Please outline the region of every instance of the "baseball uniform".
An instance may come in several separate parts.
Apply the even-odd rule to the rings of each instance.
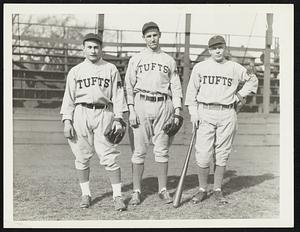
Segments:
[[[166,128],[173,122],[177,125],[181,125],[178,119],[180,116],[182,93],[180,80],[177,72],[176,63],[174,59],[160,49],[159,44],[161,33],[157,24],[153,22],[149,22],[144,24],[142,29],[143,37],[146,43],[146,49],[132,57],[129,62],[125,77],[125,81],[129,114],[129,121],[133,132],[129,135],[132,135],[131,141],[133,141],[132,167],[133,187],[133,193],[129,204],[133,205],[137,205],[141,203],[141,185],[144,168],[144,162],[148,146],[152,139],[154,146],[153,151],[156,163],[155,169],[158,180],[158,197],[167,204],[171,203],[172,199],[167,189],[167,178],[169,154],[169,148],[175,135],[167,132]]]
[[[111,126],[113,118],[122,118],[123,111],[127,111],[126,103],[119,73],[116,66],[101,59],[97,63],[93,63],[86,59],[81,63],[72,68],[68,74],[65,92],[61,109],[62,120],[68,119],[72,121],[76,134],[75,138],[67,140],[76,158],[75,163],[76,168],[84,170],[89,167],[89,161],[95,152],[99,157],[101,165],[104,165],[107,170],[114,170],[120,168],[116,162],[116,158],[119,154],[115,145],[109,143],[104,136],[104,132],[108,126]]]
[[[177,72],[175,60],[160,49],[157,52],[147,48],[130,59],[125,77],[125,81],[127,97],[127,105],[133,104],[134,106],[140,121],[140,126],[137,128],[133,128],[134,140],[134,144],[135,148],[132,157],[132,163],[144,163],[147,147],[148,144],[152,141],[154,145],[154,150],[155,160],[158,162],[167,162],[169,157],[168,151],[172,138],[163,132],[163,127],[171,118],[175,108],[181,108],[182,93],[180,80]]]
[[[240,98],[244,98],[251,93],[256,93],[258,85],[258,80],[254,74],[248,75],[246,68],[235,62],[226,60],[224,57],[225,41],[223,37],[219,36],[214,36],[209,41],[209,45],[211,57],[204,61],[196,64],[193,68],[187,88],[185,104],[188,106],[191,119],[196,118],[198,121],[198,126],[195,147],[195,151],[196,162],[199,167],[199,182],[200,190],[197,200],[203,200],[206,196],[207,181],[210,163],[213,158],[216,166],[214,178],[214,195],[219,202],[223,203],[227,203],[222,194],[221,185],[229,155],[232,149],[233,140],[237,129],[237,117],[235,107]],[[240,81],[244,83],[243,87],[236,93]]]
[[[82,192],[82,198],[80,204],[80,208],[88,208],[91,204],[91,195],[89,185],[89,161],[95,152],[98,156],[101,164],[105,167],[112,186],[115,210],[121,211],[126,209],[121,192],[121,171],[116,159],[120,153],[117,149],[117,145],[113,143],[105,136],[106,132],[113,128],[117,133],[121,132],[121,124],[123,112],[127,110],[127,106],[122,85],[120,76],[116,66],[101,59],[101,50],[102,40],[97,34],[89,33],[84,38],[83,42],[84,48],[85,60],[81,63],[72,68],[68,74],[63,101],[61,109],[62,119],[64,123],[64,132],[75,158],[75,166],[77,170],[80,185]]]
[[[236,112],[233,105],[237,101],[236,92],[239,82],[246,82],[238,92],[242,97],[246,97],[250,93],[255,93],[257,89],[257,78],[254,76],[248,76],[246,68],[235,62],[227,61],[222,64],[218,63],[211,58],[207,60],[199,63],[195,65],[192,71],[186,94],[186,99],[185,103],[189,108],[190,114],[197,114],[199,118],[199,127],[197,131],[196,147],[196,159],[199,166],[208,167],[213,154],[216,153],[216,165],[225,166],[232,147],[233,138],[236,130]]]

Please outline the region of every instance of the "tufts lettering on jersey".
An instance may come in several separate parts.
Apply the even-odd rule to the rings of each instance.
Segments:
[[[110,79],[108,79],[97,77],[91,77],[89,78],[85,78],[81,80],[77,80],[76,83],[78,84],[79,88],[80,89],[84,88],[88,88],[88,87],[97,85],[101,87],[108,88],[110,84]]]
[[[213,76],[209,75],[205,75],[201,77],[200,78],[200,83],[203,84],[207,84],[224,85],[231,86],[232,84],[233,79],[231,78],[220,76]]]
[[[156,71],[158,71],[166,74],[169,73],[169,67],[165,65],[157,63],[153,63],[153,62],[151,63],[138,65],[137,68],[137,73],[142,73],[155,70]]]

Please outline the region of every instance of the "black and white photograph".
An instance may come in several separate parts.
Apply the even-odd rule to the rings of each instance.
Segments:
[[[211,228],[294,227],[293,81],[294,8],[292,4],[39,4],[4,4],[4,156],[4,228]]]

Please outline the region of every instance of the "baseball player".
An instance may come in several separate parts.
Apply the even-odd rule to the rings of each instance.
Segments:
[[[144,164],[147,148],[152,138],[154,146],[153,152],[155,157],[156,167],[155,172],[158,178],[158,196],[166,203],[171,203],[172,199],[167,189],[167,178],[169,154],[169,148],[175,135],[168,135],[164,130],[165,125],[172,120],[176,125],[180,125],[180,113],[182,106],[182,92],[180,80],[177,71],[175,60],[170,56],[161,50],[159,43],[161,33],[157,24],[153,22],[148,22],[143,25],[142,30],[143,38],[146,43],[146,48],[142,51],[131,58],[129,62],[125,77],[125,83],[127,95],[127,102],[129,110],[129,122],[133,131],[133,136],[134,148],[132,156],[133,193],[129,204],[134,205],[140,204],[141,200],[141,182],[144,169]]]
[[[96,152],[100,160],[100,164],[104,166],[111,183],[113,194],[113,198],[115,209],[120,211],[126,209],[125,205],[122,198],[121,187],[121,171],[116,159],[120,153],[117,149],[116,144],[112,144],[105,138],[104,134],[108,127],[113,128],[116,132],[122,130],[122,123],[123,111],[127,111],[127,107],[119,73],[116,66],[103,60],[101,57],[102,39],[96,34],[90,33],[83,38],[83,51],[85,56],[85,60],[71,69],[68,74],[67,78],[65,91],[61,108],[62,120],[64,124],[64,135],[67,139],[75,158],[75,166],[78,173],[79,180],[82,193],[82,198],[80,204],[80,208],[88,208],[91,204],[91,194],[89,184],[89,173],[90,175],[89,161]]]
[[[196,162],[199,167],[199,192],[191,199],[195,204],[207,198],[207,190],[210,161],[213,159],[215,164],[213,195],[216,201],[221,204],[229,203],[223,195],[221,187],[225,170],[233,142],[237,126],[237,121],[236,106],[245,103],[245,97],[251,93],[256,93],[258,85],[258,80],[254,74],[247,73],[247,69],[235,62],[224,59],[224,52],[226,45],[224,38],[218,35],[209,39],[208,46],[210,58],[202,62],[196,64],[193,68],[187,88],[185,105],[188,106],[189,111],[194,128],[197,128],[197,134],[195,146],[195,151]],[[237,87],[240,82],[244,83],[243,87],[237,92]]]

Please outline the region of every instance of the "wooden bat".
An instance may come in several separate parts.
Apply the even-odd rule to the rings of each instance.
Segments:
[[[197,129],[194,129],[189,147],[185,160],[184,165],[182,169],[180,179],[178,183],[177,187],[173,200],[173,207],[177,208],[180,204],[180,202],[183,190],[183,186],[184,180],[186,175],[189,162],[189,161],[193,147],[194,142],[196,135]]]

